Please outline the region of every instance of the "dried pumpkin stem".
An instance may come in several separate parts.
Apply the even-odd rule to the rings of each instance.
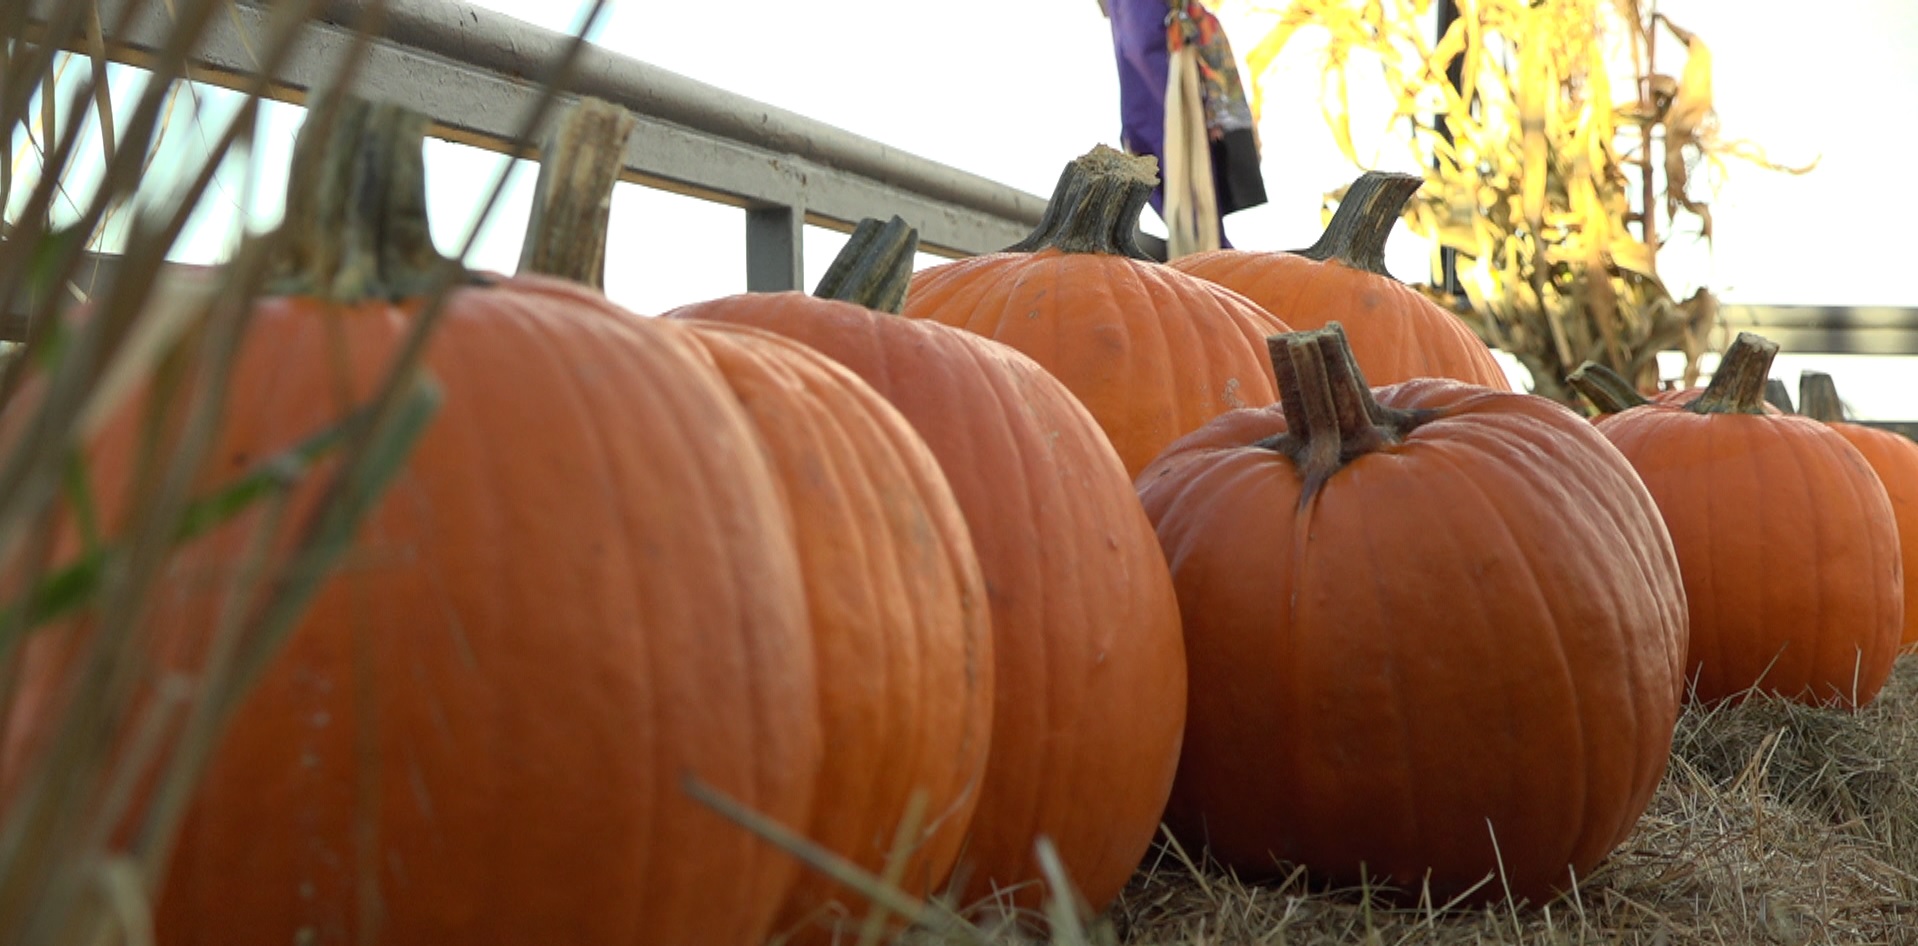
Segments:
[[[1299,469],[1304,485],[1300,502],[1308,501],[1333,474],[1357,458],[1402,442],[1405,436],[1434,415],[1426,412],[1402,411],[1381,406],[1372,395],[1352,355],[1341,325],[1333,321],[1323,329],[1274,335],[1267,339],[1289,432],[1258,444],[1289,457]]]
[[[303,128],[296,143],[282,235],[268,269],[273,293],[315,296],[341,302],[414,297],[432,291],[435,275],[454,264],[435,249],[427,220],[422,147],[427,118],[401,106],[352,98],[344,101],[329,133],[322,140],[314,122]]]
[[[895,314],[902,313],[918,243],[917,231],[896,215],[884,224],[874,218],[863,219],[856,227],[850,240],[835,258],[813,293],[818,298],[851,302],[879,311]]]
[[[1320,262],[1332,260],[1363,271],[1389,277],[1385,264],[1385,246],[1407,203],[1423,184],[1423,178],[1406,174],[1372,171],[1364,174],[1350,186],[1322,235],[1313,245],[1295,254]]]
[[[1133,237],[1142,211],[1158,181],[1156,158],[1125,154],[1102,144],[1072,162],[1064,169],[1038,227],[1024,240],[1007,248],[1007,252],[1036,252],[1049,248],[1071,253],[1118,255],[1149,261],[1149,257],[1137,247]]]
[[[1846,420],[1844,407],[1836,389],[1834,379],[1828,373],[1813,371],[1801,372],[1799,392],[1799,412],[1812,419],[1827,423],[1842,422]]]
[[[1566,383],[1589,401],[1603,414],[1615,414],[1650,402],[1626,379],[1608,367],[1590,360],[1583,363],[1566,378]]]
[[[1766,381],[1771,364],[1779,349],[1777,344],[1752,333],[1741,332],[1724,354],[1704,393],[1687,405],[1687,409],[1700,414],[1723,413],[1764,414]]]
[[[1784,413],[1796,413],[1788,388],[1782,380],[1775,378],[1768,378],[1766,388],[1766,401]]]
[[[587,96],[566,111],[556,123],[542,149],[533,205],[517,272],[551,275],[603,290],[607,236],[613,190],[624,167],[625,147],[638,121],[627,109]]]

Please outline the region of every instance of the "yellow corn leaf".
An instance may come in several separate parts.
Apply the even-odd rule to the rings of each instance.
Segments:
[[[1614,235],[1609,244],[1608,252],[1613,263],[1619,268],[1652,280],[1657,279],[1655,250],[1650,246],[1632,237],[1620,234]]]
[[[1518,50],[1520,79],[1518,95],[1523,161],[1520,177],[1522,215],[1535,231],[1542,226],[1546,196],[1549,153],[1546,115],[1549,109],[1551,71],[1546,42],[1548,14],[1532,10],[1528,15],[1524,42]]]

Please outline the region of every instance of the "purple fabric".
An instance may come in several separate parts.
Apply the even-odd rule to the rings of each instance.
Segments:
[[[1165,21],[1169,7],[1165,0],[1107,0],[1118,70],[1121,119],[1121,142],[1126,150],[1139,154],[1149,154],[1163,161],[1164,116],[1169,57]],[[1155,211],[1163,214],[1163,187],[1154,188],[1150,202]]]
[[[1166,20],[1170,7],[1166,0],[1106,0],[1114,44],[1120,91],[1121,143],[1128,152],[1151,155],[1159,161],[1162,175],[1164,164],[1164,118],[1169,69]],[[1149,199],[1152,209],[1163,218],[1163,184],[1153,189]],[[1220,219],[1220,246],[1232,247]],[[1223,173],[1214,159],[1214,173]]]

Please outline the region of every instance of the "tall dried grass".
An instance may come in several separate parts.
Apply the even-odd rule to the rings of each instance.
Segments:
[[[0,234],[0,308],[26,314],[26,340],[6,358],[0,388],[0,734],[6,734],[31,635],[57,620],[84,620],[87,641],[36,727],[46,739],[7,742],[0,754],[0,943],[151,943],[149,900],[163,879],[175,830],[223,724],[273,656],[434,413],[439,395],[419,363],[455,267],[449,268],[376,394],[301,444],[209,492],[195,492],[207,450],[222,422],[229,370],[285,232],[248,237],[228,264],[183,276],[162,266],[226,159],[247,149],[262,96],[323,5],[316,0],[272,4],[263,31],[250,39],[260,67],[240,85],[244,103],[204,156],[179,176],[187,183],[159,196],[143,185],[196,47],[211,23],[233,15],[232,0],[172,0],[164,6],[172,24],[162,49],[141,59],[151,76],[133,103],[115,103],[106,80],[109,42],[144,5],[126,4],[122,22],[105,24],[94,2],[53,4],[47,21],[33,20],[25,3],[9,3],[0,17],[0,128],[32,149],[31,162],[11,154],[0,177],[0,207],[11,211]],[[205,662],[188,673],[159,675],[142,618],[163,584],[171,550],[243,512],[253,517],[255,542],[230,589]],[[137,389],[150,392],[150,437],[120,523],[97,521],[107,498],[95,494],[84,446],[90,434]],[[387,9],[373,2],[306,119],[329,128],[362,63]],[[110,276],[82,301],[75,282],[106,222],[128,213],[130,237]],[[543,94],[517,139],[522,156],[573,67],[577,41],[543,79]],[[67,187],[85,139],[101,147],[99,186],[76,194]],[[285,522],[287,497],[303,482],[319,482],[323,498],[302,522]],[[62,82],[59,65],[76,52],[92,67],[83,82]],[[469,249],[506,184],[502,171],[461,251]],[[289,545],[267,542],[278,531],[297,536]]]

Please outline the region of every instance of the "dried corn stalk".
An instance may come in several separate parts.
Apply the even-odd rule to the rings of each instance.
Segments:
[[[1459,15],[1435,44],[1431,39],[1431,0],[1300,0],[1278,5],[1253,1],[1240,8],[1282,14],[1277,24],[1248,54],[1255,108],[1268,93],[1267,69],[1298,31],[1310,26],[1327,34],[1324,71],[1326,118],[1337,144],[1354,164],[1347,70],[1355,52],[1370,52],[1396,102],[1389,121],[1409,127],[1407,143],[1426,171],[1427,185],[1407,212],[1411,229],[1456,252],[1464,301],[1427,289],[1435,299],[1458,312],[1486,342],[1512,353],[1533,373],[1537,393],[1575,403],[1561,379],[1585,359],[1596,360],[1649,389],[1657,384],[1656,352],[1677,348],[1687,355],[1683,383],[1692,384],[1718,318],[1716,299],[1703,287],[1683,301],[1673,298],[1657,273],[1657,252],[1681,217],[1695,218],[1701,236],[1711,240],[1710,207],[1696,194],[1700,161],[1722,172],[1726,155],[1797,174],[1810,170],[1773,165],[1750,143],[1720,139],[1712,106],[1710,52],[1702,40],[1633,0],[1459,0]],[[1685,49],[1684,69],[1677,78],[1657,72],[1654,55],[1661,30]]]

